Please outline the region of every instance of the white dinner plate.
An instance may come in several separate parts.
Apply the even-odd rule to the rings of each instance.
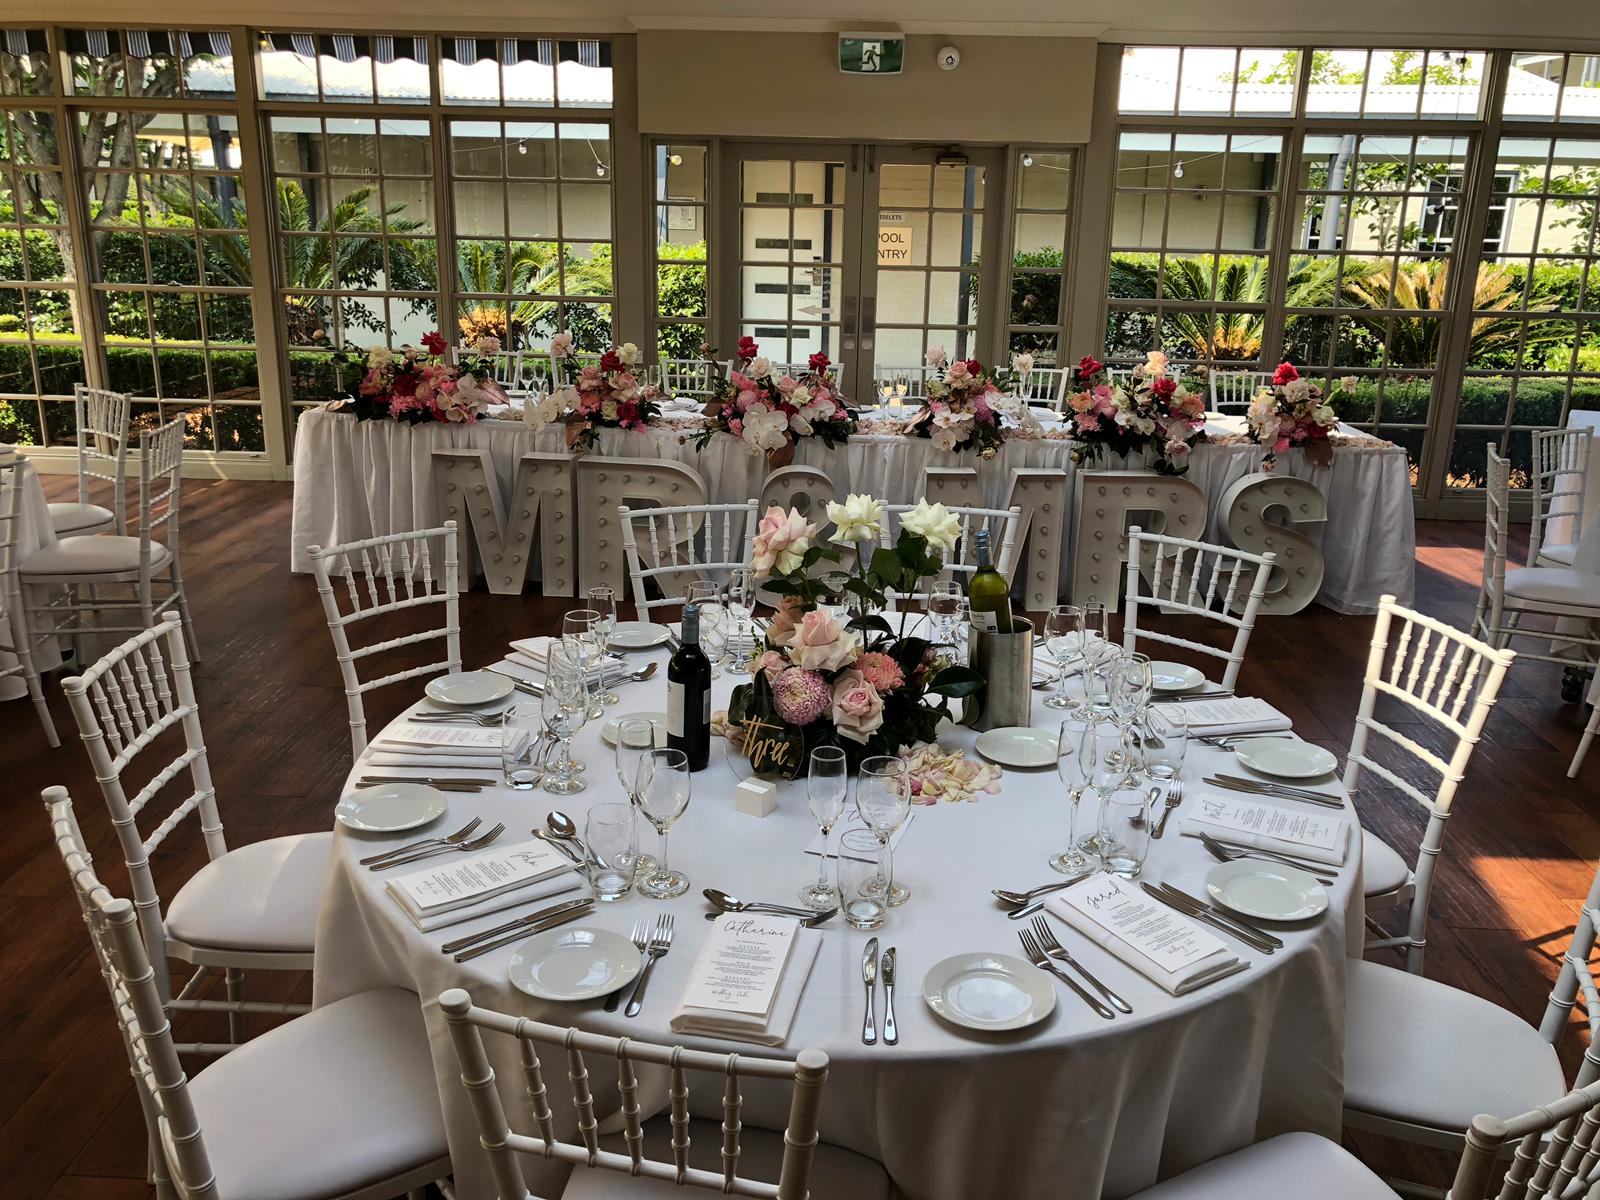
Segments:
[[[516,989],[535,997],[559,1001],[579,1001],[607,995],[635,979],[641,967],[641,953],[628,938],[609,930],[581,926],[556,928],[532,937],[514,947],[508,969],[509,980]]]
[[[469,708],[498,702],[510,696],[514,689],[514,681],[506,676],[486,671],[476,671],[451,674],[430,680],[425,689],[426,696],[436,703],[454,708]]]
[[[1328,894],[1312,875],[1296,868],[1254,859],[1238,859],[1215,866],[1206,876],[1206,888],[1210,898],[1220,905],[1244,916],[1276,921],[1301,921],[1320,915],[1328,908]]]
[[[1292,738],[1282,737],[1257,737],[1239,741],[1234,747],[1236,758],[1247,767],[1262,774],[1291,779],[1305,779],[1318,777],[1330,773],[1338,763],[1335,756],[1324,748]]]
[[[670,627],[658,623],[642,621],[623,621],[616,624],[611,633],[609,640],[610,647],[621,650],[638,650],[650,648],[665,643],[671,635]]]
[[[385,833],[409,830],[429,823],[446,813],[448,805],[446,796],[435,788],[419,783],[400,782],[356,790],[342,797],[335,809],[336,819],[349,828],[364,832]]]
[[[975,747],[978,753],[993,762],[1006,766],[1022,768],[1035,768],[1052,767],[1056,764],[1058,735],[1048,730],[1025,727],[1001,727],[981,733],[976,740]]]
[[[1022,1028],[1046,1018],[1056,1004],[1055,988],[1049,976],[1029,963],[1006,955],[975,953],[950,956],[931,967],[923,981],[923,999],[936,1015],[958,1026],[987,1031],[1002,1031]]]
[[[634,712],[619,715],[606,721],[601,727],[601,736],[605,744],[614,748],[617,743],[621,722],[630,719],[648,719],[656,724],[659,739],[665,736],[665,724],[667,720],[667,714],[663,712]]]
[[[1205,676],[1197,668],[1181,663],[1162,660],[1157,660],[1150,663],[1152,686],[1153,691],[1164,693],[1186,692],[1204,686]]]

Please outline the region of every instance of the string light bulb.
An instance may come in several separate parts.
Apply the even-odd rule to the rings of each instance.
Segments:
[[[1032,167],[1035,162],[1031,153],[1026,152],[1022,155],[1021,162],[1023,167]]]
[[[668,158],[669,165],[676,167],[682,165],[683,161],[682,155],[678,153],[671,153]]]
[[[1173,177],[1179,179],[1183,178],[1184,174],[1184,168],[1182,160],[1178,160],[1173,171]]]
[[[517,145],[518,153],[525,156],[529,152],[525,138],[518,141]]]

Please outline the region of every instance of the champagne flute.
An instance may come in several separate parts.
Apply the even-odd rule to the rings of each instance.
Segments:
[[[616,624],[616,604],[614,591],[610,586],[601,585],[588,588],[587,595],[590,609],[598,614],[599,618],[593,627],[599,648],[599,660],[603,667]],[[602,704],[611,705],[619,701],[618,694],[606,688],[601,695]]]
[[[653,748],[641,763],[638,784],[639,808],[658,833],[659,849],[654,868],[634,884],[637,891],[652,898],[666,899],[685,894],[690,881],[683,873],[672,870],[668,864],[668,831],[687,808],[691,796],[692,780],[686,754],[681,750]]]
[[[1096,741],[1091,735],[1094,723],[1081,717],[1069,717],[1061,723],[1058,736],[1057,759],[1058,774],[1067,791],[1069,810],[1067,848],[1049,859],[1050,868],[1068,876],[1085,873],[1093,867],[1076,834],[1078,813],[1083,794],[1093,781]]]
[[[821,911],[837,906],[840,894],[827,880],[828,842],[832,830],[844,810],[847,787],[846,758],[843,749],[831,746],[819,746],[810,753],[807,786],[808,806],[821,831],[821,852],[817,882],[801,891],[800,900],[807,907]]]
[[[545,791],[558,795],[571,795],[585,790],[586,785],[573,771],[570,756],[571,738],[586,722],[589,709],[587,688],[581,668],[558,648],[552,646],[548,659],[548,667],[541,703],[541,712],[549,732],[558,744],[543,783]]]
[[[1054,605],[1050,610],[1045,621],[1046,648],[1056,663],[1058,673],[1055,691],[1043,701],[1046,707],[1062,709],[1072,708],[1074,703],[1067,693],[1068,666],[1084,654],[1086,636],[1083,610],[1074,605]]]
[[[565,614],[563,618],[562,644],[570,649],[580,667],[586,687],[592,689],[594,694],[588,715],[591,719],[603,717],[603,701],[601,697],[601,664],[603,652],[597,631],[601,620],[601,614],[594,609],[578,609]]]
[[[736,657],[744,651],[745,635],[754,605],[755,593],[755,575],[752,568],[738,567],[730,571],[726,593],[727,607],[731,621],[728,639],[731,654]]]
[[[890,907],[902,904],[909,898],[909,888],[893,880],[891,837],[904,823],[910,814],[910,782],[906,764],[901,758],[875,755],[862,761],[857,787],[857,808],[865,824],[877,836],[880,846],[879,872],[872,889],[882,895]]]

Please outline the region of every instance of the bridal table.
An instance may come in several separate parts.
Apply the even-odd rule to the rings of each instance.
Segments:
[[[879,1160],[903,1194],[921,1200],[968,1200],[980,1196],[1074,1200],[1125,1196],[1221,1153],[1291,1129],[1338,1137],[1341,1111],[1346,954],[1359,951],[1362,923],[1358,828],[1322,919],[1277,929],[1287,947],[1268,958],[1230,942],[1249,962],[1249,969],[1176,999],[1052,918],[1058,937],[1096,976],[1127,999],[1136,1013],[1105,1021],[1060,984],[1054,1012],[1034,1028],[1003,1035],[980,1035],[942,1024],[920,999],[922,977],[935,962],[962,951],[1019,953],[1017,926],[988,894],[992,887],[1026,888],[1053,879],[1045,859],[1065,841],[1066,807],[1055,772],[1005,770],[1000,792],[971,802],[917,807],[895,855],[895,874],[913,893],[876,934],[884,947],[898,946],[900,1045],[862,1045],[861,957],[868,935],[831,920],[783,1050],[674,1035],[668,1026],[707,930],[701,887],[715,886],[743,898],[788,903],[817,875],[817,859],[803,850],[817,832],[805,805],[803,781],[781,786],[776,810],[759,819],[736,811],[732,792],[740,776],[719,742],[671,836],[671,863],[692,881],[687,895],[665,903],[630,894],[579,921],[628,935],[635,919],[673,911],[677,940],[657,966],[639,1017],[601,1011],[601,1001],[554,1004],[513,990],[507,979],[509,946],[460,965],[439,950],[442,942],[500,924],[526,908],[427,933],[419,932],[384,891],[385,876],[356,860],[428,833],[449,832],[473,816],[506,823],[505,844],[523,840],[555,808],[582,822],[589,804],[624,799],[595,719],[574,740],[574,757],[587,764],[588,790],[570,798],[497,787],[449,796],[449,812],[427,830],[381,838],[336,828],[334,861],[318,919],[314,993],[319,1005],[371,986],[406,986],[422,998],[461,1200],[490,1200],[495,1192],[437,999],[446,988],[464,987],[481,1006],[600,1033],[763,1055],[822,1049],[832,1060],[821,1118],[823,1139]],[[1194,742],[1183,775],[1190,793],[1150,855],[1142,877],[1199,892],[1211,863],[1198,840],[1180,835],[1200,779],[1232,757]],[[531,1130],[513,1038],[486,1039],[512,1127]],[[606,717],[665,708],[660,672],[651,681],[623,684]],[[786,1110],[746,1088],[746,1122],[781,1130]],[[700,1114],[720,1118],[720,1084],[698,1080],[690,1088]],[[549,1077],[557,1117],[572,1114],[559,1068]],[[940,741],[970,749],[973,733],[950,728]],[[532,1184],[536,1195],[559,1195],[560,1175]],[[733,680],[725,675],[714,684],[716,706],[725,706]],[[591,1062],[591,1081],[614,1079],[615,1065]],[[1053,725],[1056,715],[1036,702],[1035,724]]]

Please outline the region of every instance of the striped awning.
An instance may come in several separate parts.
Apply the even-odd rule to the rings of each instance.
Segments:
[[[274,32],[262,34],[263,45],[270,50],[293,53],[305,58],[327,57],[346,63],[353,63],[369,57],[384,65],[405,58],[425,65],[429,61],[428,38],[424,36],[369,35],[338,35]]]
[[[467,65],[490,59],[506,66],[535,62],[551,67],[560,60],[595,67],[611,66],[611,46],[598,40],[566,41],[554,39],[442,37],[440,50],[446,60]],[[406,58],[422,63],[429,62],[427,37],[386,35],[337,35],[275,32],[262,35],[270,49],[295,53],[307,58],[325,56],[346,63],[369,57],[383,64]]]
[[[44,31],[14,28],[3,31],[5,53],[18,57],[46,53],[48,49],[48,41]]]
[[[125,53],[128,57],[146,59],[158,56],[174,56],[186,59],[199,55],[232,56],[231,37],[225,31],[204,31],[88,28],[67,30],[66,45],[70,52],[94,58],[105,58]]]

